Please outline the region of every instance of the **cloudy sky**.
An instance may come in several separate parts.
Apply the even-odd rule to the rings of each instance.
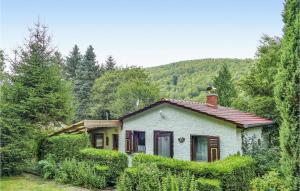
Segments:
[[[283,0],[216,0],[212,1],[204,0],[1,0],[1,35],[0,48],[10,55],[13,49],[24,42],[24,38],[28,35],[28,30],[38,19],[49,27],[49,32],[53,38],[53,44],[66,56],[76,43],[83,53],[89,44],[94,46],[98,62],[102,63],[108,55],[114,56],[120,66],[132,65],[148,67],[183,60],[206,58],[253,58],[260,38],[264,34],[282,36],[282,22],[281,15],[283,7]]]

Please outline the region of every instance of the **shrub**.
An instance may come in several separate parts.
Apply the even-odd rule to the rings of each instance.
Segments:
[[[162,191],[196,191],[197,189],[196,190],[197,185],[196,184],[195,177],[189,173],[187,172],[177,176],[171,175],[170,173],[162,178]]]
[[[223,190],[221,188],[220,181],[216,179],[209,179],[201,178],[197,180],[196,181],[196,186],[197,190],[204,191],[219,191]]]
[[[38,162],[37,169],[39,174],[45,179],[53,179],[55,177],[57,170],[57,166],[55,161],[52,155],[49,155],[46,160],[42,160]]]
[[[173,174],[179,174],[187,171],[194,175],[197,178],[211,178],[220,180],[222,189],[227,190],[250,190],[250,180],[255,177],[254,168],[254,160],[249,157],[241,156],[230,156],[225,159],[210,163],[202,162],[201,163],[197,162],[185,161],[168,158],[153,155],[141,154],[136,154],[133,159],[133,166],[138,166],[141,164],[148,164],[155,163],[160,170],[164,173],[170,172]]]
[[[127,168],[121,176],[118,183],[117,188],[118,191],[160,191],[161,189],[160,182],[160,178],[161,174],[157,167],[154,165],[139,165],[141,166],[131,168]]]
[[[255,191],[270,191],[274,190],[274,191],[278,190],[282,191],[286,191],[289,189],[284,188],[284,180],[279,177],[279,173],[275,171],[270,171],[270,172],[262,177],[256,178],[251,181],[252,190]]]
[[[56,161],[61,161],[65,159],[65,158],[69,158],[76,157],[81,149],[85,148],[90,146],[90,141],[88,136],[84,134],[78,134],[74,135],[70,134],[62,134],[64,135],[53,136],[48,138],[43,142],[41,147],[42,153],[42,158],[46,158],[49,154],[53,155]]]
[[[108,166],[108,171],[107,169],[109,185],[110,184],[115,184],[116,178],[124,171],[127,166],[127,155],[123,153],[116,151],[107,150],[103,150],[91,148],[85,148],[87,149],[82,149],[79,153],[78,158],[81,160],[88,161],[92,164],[94,164]]]
[[[61,164],[57,173],[55,176],[55,180],[62,183],[69,183],[74,185],[87,187],[90,188],[98,188],[100,189],[106,187],[106,179],[105,174],[98,173],[96,167],[84,161],[78,161],[75,159],[65,159]]]

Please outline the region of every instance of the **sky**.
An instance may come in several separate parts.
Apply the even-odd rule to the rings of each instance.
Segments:
[[[120,66],[140,66],[147,67],[160,65],[183,60],[207,58],[254,58],[259,41],[263,34],[281,36],[283,25],[281,15],[283,8],[283,0],[153,0],[1,0],[1,29],[0,48],[4,50],[6,54],[11,55],[14,48],[21,45],[28,34],[28,29],[38,20],[47,25],[53,40],[52,44],[66,57],[76,43],[83,54],[89,45],[93,45],[99,63],[103,63],[108,56],[112,55]]]

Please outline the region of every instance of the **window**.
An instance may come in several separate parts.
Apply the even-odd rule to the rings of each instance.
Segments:
[[[138,131],[134,131],[133,134],[133,140],[134,138],[133,143],[134,141],[133,150],[135,152],[141,152],[145,153],[146,152],[145,137],[145,132]]]
[[[219,159],[220,157],[219,141],[219,137],[211,136],[191,136],[191,159],[194,161],[211,162]]]
[[[95,133],[93,137],[93,141],[94,139],[93,143],[95,144],[93,144],[95,148],[98,148],[103,149],[104,147],[104,134],[102,133]]]
[[[161,131],[154,131],[154,154],[161,156],[168,157],[173,157],[173,132]]]

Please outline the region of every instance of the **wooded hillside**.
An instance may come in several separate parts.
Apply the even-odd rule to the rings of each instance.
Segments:
[[[188,99],[200,101],[204,101],[205,93],[200,91],[201,89],[205,89],[208,85],[212,85],[214,77],[222,66],[223,64],[227,64],[230,71],[236,83],[237,83],[241,76],[245,75],[249,70],[254,61],[253,59],[200,59],[198,60],[194,60],[182,61],[165,65],[150,68],[146,68],[153,82],[157,84],[160,88],[162,96],[164,97],[180,99]]]

